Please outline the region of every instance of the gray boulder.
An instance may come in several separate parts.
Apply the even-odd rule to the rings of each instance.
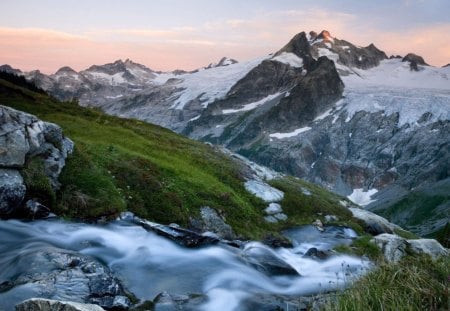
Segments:
[[[426,254],[430,255],[433,259],[435,259],[441,256],[448,256],[450,253],[447,249],[443,247],[440,243],[433,239],[419,239],[415,240],[407,240],[408,243],[411,251],[418,254]]]
[[[16,311],[103,311],[104,309],[97,305],[91,304],[86,304],[74,302],[65,301],[61,301],[46,299],[37,298],[33,298],[22,302],[15,307]]]
[[[26,189],[22,177],[18,171],[13,169],[0,169],[0,215],[7,215],[11,214],[14,210],[20,206],[24,198]]]
[[[378,247],[382,252],[386,261],[391,262],[397,262],[406,254],[407,244],[406,240],[398,236],[393,234],[384,233],[379,235],[378,235],[372,240]]]
[[[60,185],[58,181],[58,177],[65,164],[65,160],[72,151],[74,145],[71,140],[63,136],[61,128],[54,124],[42,121],[32,115],[4,106],[0,106],[0,216],[5,217],[11,216],[20,206],[25,196],[25,186],[21,175],[19,171],[27,166],[26,162],[37,158],[43,161],[44,172],[48,178],[54,190],[58,189]]]
[[[391,234],[397,229],[401,229],[400,227],[390,222],[384,218],[369,211],[359,208],[349,208],[353,215],[353,217],[359,219],[365,223],[365,228],[364,226],[365,231],[373,235],[379,235],[377,234],[387,233]]]
[[[217,211],[207,206],[200,208],[201,223],[202,227],[202,231],[209,231],[215,233],[219,238],[231,240],[235,239],[235,235],[230,225],[226,224],[224,220],[217,212]]]

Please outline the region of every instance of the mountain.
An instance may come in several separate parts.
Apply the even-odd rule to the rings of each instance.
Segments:
[[[156,72],[128,61],[92,67],[78,73],[68,70],[48,76],[24,74],[57,98],[64,99],[78,98],[80,105],[100,108],[110,114],[138,119],[163,126],[196,139],[222,145],[259,163],[321,185],[391,219],[422,235],[433,233],[443,227],[450,216],[449,142],[450,98],[450,67],[437,68],[427,65],[423,58],[411,53],[403,57],[389,57],[372,44],[362,47],[334,37],[327,31],[297,34],[277,52],[246,62],[233,63],[224,58],[221,66],[211,65],[193,72]]]

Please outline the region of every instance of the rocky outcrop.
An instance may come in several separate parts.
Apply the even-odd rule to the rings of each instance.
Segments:
[[[424,60],[424,58],[420,56],[413,53],[410,53],[403,57],[402,62],[406,62],[415,63],[416,65],[429,66]]]
[[[448,256],[450,251],[446,249],[435,240],[431,239],[412,239],[408,240],[393,234],[384,233],[376,236],[372,240],[379,248],[381,250],[386,261],[391,262],[397,262],[410,252],[417,254],[425,254],[431,256],[431,258],[436,259],[442,256]]]
[[[206,206],[200,208],[200,218],[191,218],[190,223],[191,226],[194,230],[202,232],[211,232],[221,239],[232,240],[236,237],[230,225],[226,224],[224,220],[218,213],[215,209]]]
[[[57,125],[39,120],[37,117],[4,106],[0,106],[0,191],[1,195],[0,204],[0,217],[8,217],[12,215],[20,208],[25,205],[23,201],[26,196],[26,191],[21,172],[26,169],[28,164],[33,161],[42,161],[43,169],[43,173],[47,177],[52,188],[55,190],[59,188],[58,176],[65,164],[65,160],[68,154],[72,152],[73,142],[63,136],[61,128]]]
[[[397,229],[401,229],[400,227],[390,222],[384,218],[369,211],[363,209],[357,208],[348,208],[352,213],[354,218],[361,220],[365,225],[364,229],[368,233],[373,235],[377,235],[385,233],[389,233],[389,234],[393,233]]]
[[[53,300],[49,299],[36,298],[32,298],[25,301],[15,306],[15,310],[18,311],[80,311],[103,311],[104,309],[97,305],[91,304],[86,304],[74,302]]]

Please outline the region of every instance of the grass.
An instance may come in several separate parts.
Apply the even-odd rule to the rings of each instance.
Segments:
[[[449,310],[450,303],[449,299],[450,265],[450,257],[441,258],[433,262],[429,256],[419,256],[417,257],[407,257],[396,264],[383,264],[375,270],[356,282],[353,286],[342,293],[336,302],[328,304],[324,309],[329,311],[334,310],[394,310],[398,311],[427,310]]]
[[[380,249],[376,245],[376,244],[371,242],[373,237],[368,235],[362,235],[353,241],[350,246],[342,245],[336,247],[335,250],[340,253],[346,253],[351,255],[362,256],[366,256],[375,262],[379,262],[382,258],[382,254]]]

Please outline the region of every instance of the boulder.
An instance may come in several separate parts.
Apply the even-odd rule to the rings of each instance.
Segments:
[[[86,304],[74,302],[53,300],[47,299],[36,298],[32,298],[22,302],[15,307],[15,311],[103,311],[104,309],[97,305],[91,304]]]
[[[9,217],[20,207],[25,196],[25,188],[22,177],[18,170],[25,168],[27,164],[26,162],[38,158],[42,160],[45,174],[48,178],[54,190],[58,189],[60,185],[58,181],[58,177],[65,164],[65,160],[72,151],[74,146],[71,140],[63,136],[61,128],[53,123],[44,122],[32,115],[4,106],[0,106],[0,194],[0,217]]]
[[[389,233],[389,234],[393,233],[395,229],[401,229],[400,227],[390,222],[384,218],[380,216],[366,210],[359,208],[348,208],[352,213],[354,218],[358,219],[364,222],[365,226],[364,225],[364,230],[368,233],[374,235],[378,235],[384,233]]]
[[[268,207],[264,210],[266,214],[271,215],[278,214],[276,213],[281,213],[282,211],[281,205],[277,203],[270,203]]]
[[[275,275],[299,275],[298,271],[293,268],[293,267],[276,255],[274,251],[260,243],[256,242],[253,242],[246,244],[241,254],[242,258],[249,264],[256,268],[257,270],[266,274],[270,276]]]
[[[424,61],[423,57],[420,56],[413,53],[408,53],[402,60],[402,62],[406,62],[415,63],[418,65],[426,66],[430,66]]]
[[[200,215],[201,219],[198,221],[191,221],[191,224],[194,224],[196,228],[203,232],[208,231],[215,233],[218,237],[222,239],[232,240],[236,237],[230,225],[226,224],[224,220],[217,212],[217,211],[207,206],[200,208]]]
[[[21,204],[24,198],[26,190],[21,174],[17,170],[11,169],[0,169],[0,215],[9,215],[15,211]]]
[[[433,259],[435,259],[441,256],[447,256],[450,254],[448,250],[442,246],[439,242],[433,239],[418,239],[414,240],[407,240],[408,243],[411,251],[417,254],[426,254],[430,255]]]
[[[393,234],[384,233],[379,235],[378,235],[372,240],[379,248],[383,254],[385,259],[389,262],[397,262],[406,254],[407,244],[406,240],[398,236]]]
[[[25,209],[24,211],[28,217],[28,218],[35,219],[48,217],[50,213],[50,209],[44,205],[43,205],[35,200],[28,200],[25,204]]]

